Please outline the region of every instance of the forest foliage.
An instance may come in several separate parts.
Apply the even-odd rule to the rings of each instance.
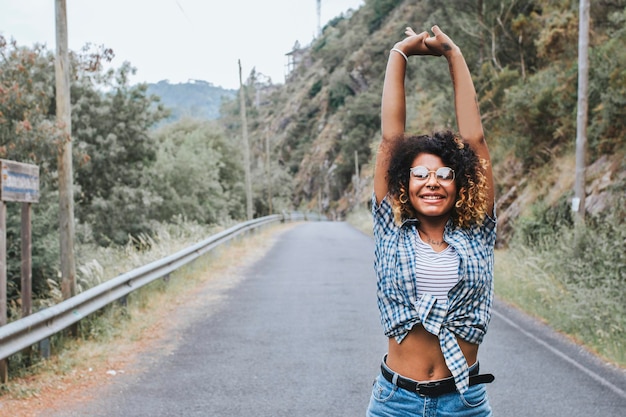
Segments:
[[[459,44],[473,74],[496,175],[501,245],[508,245],[515,234],[522,240],[550,234],[572,221],[567,205],[573,189],[574,167],[571,162],[576,133],[578,18],[578,2],[543,0],[366,0],[361,8],[331,20],[316,39],[300,50],[299,63],[285,84],[274,85],[254,70],[243,84],[251,151],[254,216],[291,209],[318,210],[339,220],[355,207],[369,204],[373,161],[380,134],[380,99],[387,56],[394,43],[402,38],[406,25],[422,31],[437,23]],[[223,102],[218,120],[185,117],[171,121],[177,105],[167,107],[147,84],[131,85],[128,78],[135,70],[129,63],[105,71],[103,63],[113,58],[113,51],[91,45],[71,54],[72,138],[74,142],[75,202],[78,244],[121,245],[152,232],[158,224],[182,221],[217,225],[245,219],[239,95],[232,95]],[[25,47],[0,37],[0,157],[41,166],[41,200],[34,208],[33,235],[33,280],[37,297],[46,297],[47,280],[58,280],[58,231],[57,154],[61,136],[55,121],[54,55],[43,46]],[[625,189],[626,85],[626,0],[592,1],[589,89],[589,164],[595,167],[588,182],[589,212],[597,223],[619,203],[616,196]],[[452,88],[445,59],[411,58],[407,71],[408,130],[418,133],[455,128]],[[19,208],[9,204],[8,226],[10,300],[19,299]],[[624,270],[617,269],[616,279],[624,281]],[[625,219],[615,219],[618,229]]]

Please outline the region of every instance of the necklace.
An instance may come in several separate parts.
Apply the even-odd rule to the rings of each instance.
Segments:
[[[437,246],[441,246],[445,244],[446,243],[443,239],[440,241],[436,241],[431,238],[430,237],[430,236],[420,229],[418,229],[418,233],[419,231],[426,239],[426,243]]]

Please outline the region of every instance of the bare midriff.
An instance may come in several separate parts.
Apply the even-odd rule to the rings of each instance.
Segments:
[[[426,331],[422,325],[416,325],[406,336],[399,345],[394,338],[389,338],[389,346],[386,363],[389,368],[402,376],[418,381],[425,381],[442,379],[451,376],[442,353],[438,337]],[[477,361],[478,345],[467,342],[461,339],[456,338],[469,366],[473,365]]]

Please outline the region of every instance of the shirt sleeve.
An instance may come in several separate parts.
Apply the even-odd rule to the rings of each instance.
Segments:
[[[397,227],[394,221],[393,211],[387,195],[380,203],[377,203],[375,193],[372,196],[372,204],[373,226],[374,236],[377,240],[397,231]]]

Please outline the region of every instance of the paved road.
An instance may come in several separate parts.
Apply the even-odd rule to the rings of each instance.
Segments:
[[[381,332],[376,305],[372,239],[343,222],[304,223],[286,232],[268,255],[243,272],[243,278],[219,297],[207,293],[207,305],[198,311],[189,325],[177,338],[176,348],[167,354],[153,352],[142,359],[143,373],[122,376],[89,403],[47,416],[53,417],[98,416],[194,416],[237,417],[241,416],[296,417],[363,416],[386,343]],[[546,416],[559,417],[626,416],[626,374],[606,366],[567,341],[512,309],[498,303],[488,336],[481,350],[481,369],[496,374],[496,382],[488,387],[495,416]]]

